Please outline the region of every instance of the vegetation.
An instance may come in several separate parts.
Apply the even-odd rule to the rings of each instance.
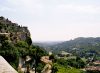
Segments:
[[[27,28],[28,27],[24,27],[17,25],[19,24],[13,23],[7,19],[3,18],[5,17],[0,17],[0,55],[4,57],[17,71],[18,65],[19,57],[25,58],[26,56],[30,56],[32,57],[32,61],[31,61],[27,64],[32,64],[30,63],[34,60],[36,60],[36,64],[37,72],[40,72],[44,65],[40,60],[41,57],[45,55],[47,55],[46,51],[42,48],[38,46],[33,45],[32,42],[31,37],[30,39],[30,34]]]
[[[29,68],[29,64],[30,66],[35,59],[35,63],[36,71],[39,73],[41,73],[41,71],[43,68],[45,64],[40,60],[42,56],[48,55],[44,49],[43,48],[32,44],[32,42],[29,31],[26,27],[19,26],[18,24],[14,23],[13,23],[7,19],[3,18],[5,17],[0,17],[0,55],[2,55],[17,71],[18,66],[18,62],[20,57],[25,59],[27,57],[25,56],[30,56],[32,59],[28,62],[26,62],[28,68]],[[53,50],[54,54],[56,54],[63,50],[68,52],[72,54],[74,56],[68,57],[66,58],[68,59],[59,58],[61,59],[56,58],[55,55],[50,55],[49,59],[53,61],[52,69],[52,73],[84,73],[84,72],[80,70],[86,66],[86,61],[88,64],[90,60],[87,59],[92,58],[94,59],[92,60],[100,60],[100,38],[76,38],[76,39],[65,42],[58,44],[55,45],[50,47],[50,45],[49,44],[49,48],[53,48],[50,50]],[[73,57],[75,58],[72,58]]]
[[[81,58],[77,57],[76,59],[69,59],[67,60],[63,59],[59,59],[58,58],[57,63],[66,67],[69,66],[77,68],[84,68],[85,66],[85,64]]]
[[[7,38],[5,36],[1,36],[0,35],[0,39],[2,37],[2,40],[0,40],[1,43],[2,41],[1,45],[2,44],[0,47],[0,55],[2,55],[13,67],[17,69],[18,65],[19,57],[23,57],[23,58],[27,56],[28,55],[32,57],[38,61],[36,61],[37,65],[37,70],[41,71],[39,70],[42,69],[44,67],[42,66],[41,66],[42,68],[41,67],[40,69],[40,62],[41,64],[42,65],[41,61],[40,60],[41,57],[47,54],[46,53],[44,50],[37,46],[32,45],[29,47],[28,43],[24,41],[20,41],[15,44],[12,43],[5,39]]]
[[[99,50],[100,46],[100,38],[99,37],[95,38],[89,37],[91,38],[87,38],[79,37],[81,38],[77,38],[73,40],[63,42],[52,46],[48,46],[48,48],[46,50],[48,51],[49,50],[53,51],[53,53],[57,54],[61,51],[66,51],[73,54],[73,55],[83,57],[83,58],[86,57],[84,58],[93,57],[95,56],[95,59],[99,59],[100,55],[100,48]]]
[[[52,69],[52,73],[66,73],[64,72],[69,73],[85,73],[79,69],[86,67],[85,66],[86,64],[85,63],[80,57],[76,57],[76,59],[68,59],[66,60],[62,58],[63,59],[56,59],[55,57],[54,63]]]
[[[62,65],[55,63],[52,70],[52,73],[82,73],[84,72],[80,70],[72,67],[67,67],[69,66],[66,67]]]

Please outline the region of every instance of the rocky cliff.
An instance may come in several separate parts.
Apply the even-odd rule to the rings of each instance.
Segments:
[[[5,18],[1,16],[0,19],[0,55],[5,58],[8,62],[9,63],[16,69],[17,69],[18,64],[18,60],[20,56],[27,56],[25,55],[29,54],[29,50],[32,42],[30,35],[30,33],[27,27],[25,27],[21,26],[16,23],[14,23],[7,18]],[[0,66],[1,68],[1,64]]]
[[[16,23],[11,22],[7,17],[7,19],[1,16],[0,19],[0,35],[4,35],[8,37],[10,41],[13,41],[11,42],[16,43],[18,41],[24,41],[28,38],[26,37],[30,37],[30,33],[27,27],[25,27],[21,26]]]

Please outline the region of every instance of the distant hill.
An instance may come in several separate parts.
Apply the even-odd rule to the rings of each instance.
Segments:
[[[48,41],[46,42],[33,42],[34,45],[37,45],[41,47],[48,48],[50,46],[56,45],[60,43],[62,43],[62,41],[57,42],[53,41],[52,42],[50,41],[51,42]]]
[[[89,54],[93,53],[91,54],[95,53],[96,55],[100,55],[100,37],[92,38],[94,37],[83,38],[85,37],[81,37],[71,40],[60,43],[50,46],[49,45],[47,49],[45,50],[50,51],[51,51],[55,53],[59,53],[61,51],[66,51],[71,53],[80,55],[81,56],[82,55],[83,57],[83,54]]]
[[[88,45],[94,46],[99,44],[100,42],[100,37],[95,38],[91,37],[86,38],[82,37],[78,37],[80,38],[77,38],[73,40],[63,42],[59,44],[57,44],[53,46],[51,46],[52,49],[56,49],[60,50],[63,49],[61,50],[66,49],[80,48],[82,46],[90,46]]]

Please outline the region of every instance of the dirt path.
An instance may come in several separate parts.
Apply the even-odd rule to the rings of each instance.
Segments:
[[[41,58],[41,62],[42,61],[46,64],[42,71],[40,72],[43,73],[51,73],[52,69],[51,71],[52,66],[52,62],[53,61],[49,60],[49,56],[44,56]]]

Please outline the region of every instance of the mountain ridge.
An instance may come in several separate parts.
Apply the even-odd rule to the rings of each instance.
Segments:
[[[53,45],[44,47],[44,46],[42,47],[47,48],[45,49],[49,52],[50,51],[56,54],[60,53],[62,51],[66,51],[71,53],[75,55],[78,54],[76,55],[83,56],[83,53],[85,55],[93,53],[92,54],[92,55],[95,54],[99,56],[100,56],[100,48],[99,50],[100,46],[100,37],[79,37],[77,38],[76,38],[72,40],[66,41]]]

